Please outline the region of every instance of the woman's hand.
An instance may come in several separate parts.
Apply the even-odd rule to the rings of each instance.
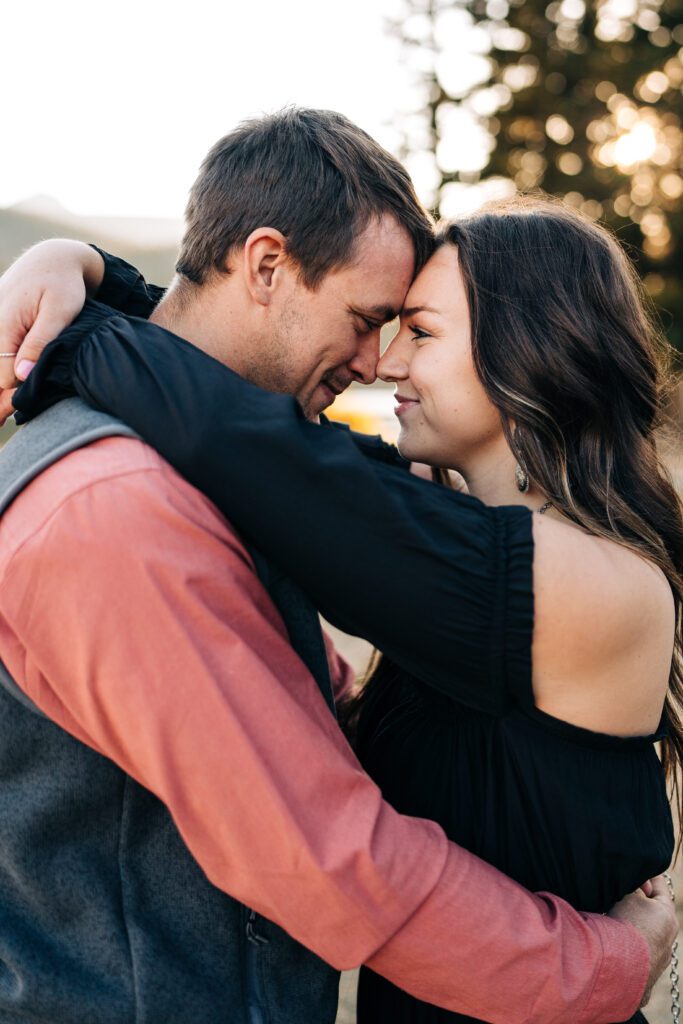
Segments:
[[[29,374],[45,346],[73,321],[80,312],[88,294],[94,294],[102,281],[105,261],[94,249],[84,243],[61,239],[40,242],[19,258],[0,279],[0,353],[0,418],[4,419],[12,412],[10,391]]]

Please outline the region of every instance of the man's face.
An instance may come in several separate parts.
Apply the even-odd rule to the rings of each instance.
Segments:
[[[315,290],[308,289],[297,277],[275,312],[269,327],[269,335],[245,375],[268,390],[291,393],[298,399],[307,417],[314,418],[354,381],[370,384],[376,377],[381,326],[398,314],[414,274],[414,249],[409,234],[392,216],[386,216],[370,223],[358,241],[353,263],[341,269],[329,272]]]

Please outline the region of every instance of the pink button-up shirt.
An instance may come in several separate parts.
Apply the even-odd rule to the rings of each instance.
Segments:
[[[46,470],[19,495],[0,521],[0,657],[25,693],[62,728],[111,760],[165,802],[191,852],[214,884],[277,923],[334,966],[347,969],[363,962],[423,1000],[491,1021],[599,1024],[629,1018],[638,1007],[648,974],[647,946],[635,929],[603,917],[579,914],[557,897],[532,894],[447,839],[438,824],[396,814],[362,770],[326,706],[314,680],[288,644],[285,628],[237,535],[214,506],[141,441],[113,437],[77,451]]]

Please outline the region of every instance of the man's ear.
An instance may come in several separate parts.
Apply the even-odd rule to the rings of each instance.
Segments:
[[[293,263],[287,253],[285,236],[277,230],[269,227],[261,227],[254,230],[246,240],[242,255],[245,284],[252,298],[261,305],[269,305],[277,288],[285,275],[291,273]]]

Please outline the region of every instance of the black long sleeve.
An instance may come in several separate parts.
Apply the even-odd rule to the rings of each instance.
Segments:
[[[102,282],[97,292],[96,303],[127,315],[148,319],[166,292],[163,287],[148,283],[140,270],[120,257],[114,256],[93,243],[91,247],[97,251],[104,261],[104,274]],[[400,457],[395,447],[384,442],[381,437],[361,434],[355,431],[350,431],[352,439],[366,455],[409,468],[410,464]],[[333,424],[339,428],[346,428],[341,424]]]
[[[507,673],[529,675],[533,609],[531,591],[532,546],[530,513],[521,507],[489,508],[476,499],[421,480],[382,459],[364,458],[347,432],[307,422],[294,398],[262,391],[187,342],[148,322],[103,313],[94,329],[91,321],[98,311],[86,308],[82,320],[46,349],[44,358],[17,396],[17,406],[30,416],[59,385],[63,396],[71,384],[85,400],[127,422],[223,511],[242,534],[302,585],[325,616],[342,629],[363,636],[422,681],[479,709],[498,712],[508,703]]]
[[[96,250],[104,261],[104,276],[96,296],[97,302],[125,314],[145,318],[149,317],[165,293],[164,288],[147,282],[141,272],[135,267],[119,257],[113,256],[93,243],[92,248]]]

